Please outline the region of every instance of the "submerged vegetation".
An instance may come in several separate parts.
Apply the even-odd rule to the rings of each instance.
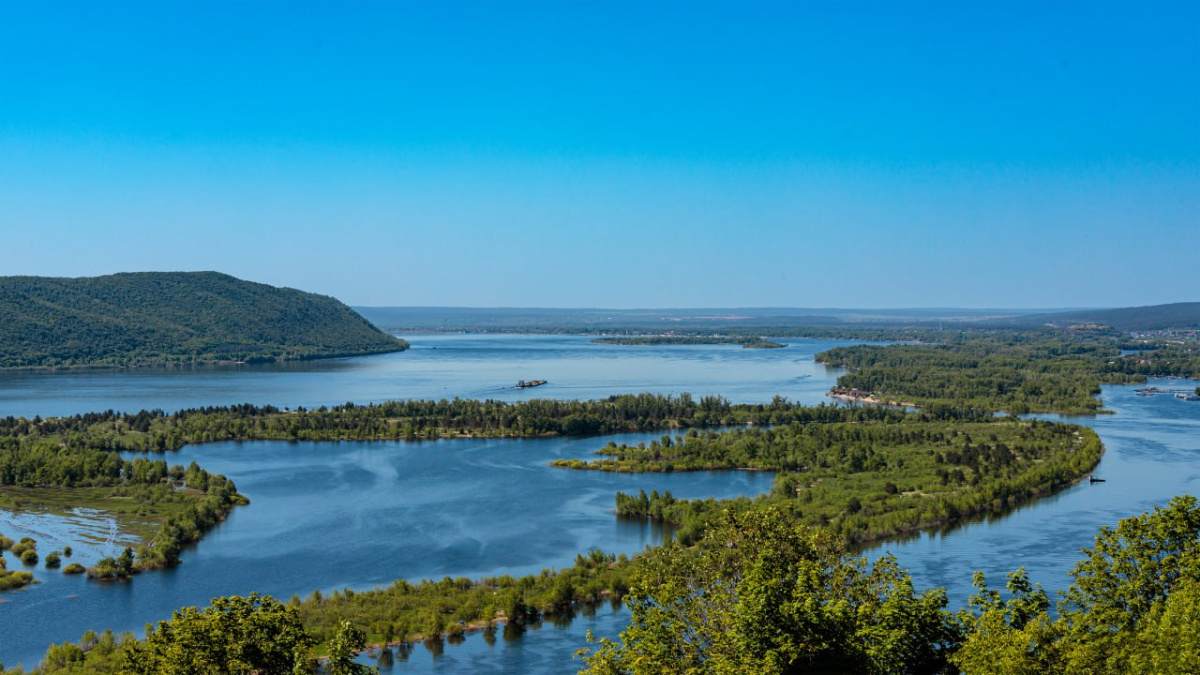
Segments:
[[[36,564],[36,542],[30,538],[24,538],[19,542],[15,542],[11,539],[0,534],[0,591],[19,588],[35,582],[34,574],[25,570],[9,570],[7,560],[2,553],[10,550],[14,556],[23,562],[22,553],[27,551],[33,553],[33,563]]]
[[[60,425],[42,420],[31,421],[10,419],[0,420],[0,496],[10,508],[88,506],[135,515],[158,525],[138,548],[136,569],[152,569],[177,564],[182,547],[198,540],[204,533],[223,520],[234,506],[248,502],[225,476],[210,474],[193,463],[189,467],[169,466],[165,460],[127,459],[108,449],[83,426]],[[92,575],[106,579],[110,573]]]

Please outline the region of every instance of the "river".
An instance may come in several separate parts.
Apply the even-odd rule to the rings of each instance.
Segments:
[[[527,573],[570,564],[576,553],[592,548],[629,553],[662,540],[661,529],[618,521],[611,513],[616,490],[667,489],[683,497],[727,497],[769,490],[771,475],[739,472],[660,475],[617,475],[549,469],[550,459],[584,457],[610,439],[630,441],[658,437],[649,434],[579,439],[496,440],[462,439],[412,443],[219,443],[185,448],[168,461],[199,464],[230,476],[252,501],[185,554],[182,567],[140,575],[132,583],[101,585],[39,569],[40,585],[0,595],[0,622],[20,629],[0,633],[0,661],[35,663],[50,642],[75,639],[87,628],[135,631],[182,605],[204,605],[211,596],[260,590],[285,598],[344,587],[363,589],[392,580]],[[814,353],[846,342],[790,339],[788,349],[748,350],[728,345],[639,347],[596,345],[576,336],[408,336],[414,347],[405,353],[273,367],[0,376],[0,415],[66,414],[103,409],[177,408],[249,402],[295,407],[404,398],[593,398],[634,391],[724,395],[736,402],[765,402],[777,393],[807,404],[820,402],[838,374],[811,361]],[[1104,387],[1103,400],[1117,414],[1076,420],[1096,427],[1109,450],[1097,472],[1107,483],[1084,483],[1006,515],[938,534],[885,544],[865,553],[873,557],[890,550],[912,573],[918,587],[946,586],[956,608],[969,596],[971,571],[982,569],[1000,586],[1005,572],[1020,564],[1049,589],[1066,588],[1069,569],[1099,527],[1200,489],[1200,405],[1166,397],[1135,397],[1131,387]],[[588,630],[614,638],[629,618],[625,612],[602,608],[567,625],[545,624],[517,640],[473,634],[436,652],[420,645],[386,669],[398,673],[570,673],[580,666],[570,658]],[[0,511],[0,531],[10,537],[37,536],[42,552],[70,543],[84,564],[116,550],[110,524],[84,513],[70,519]],[[515,380],[538,378],[551,382],[535,390],[512,390]]]

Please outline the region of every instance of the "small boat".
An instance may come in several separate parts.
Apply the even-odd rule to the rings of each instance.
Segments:
[[[1089,482],[1092,483],[1101,483],[1106,482],[1106,480],[1101,478],[1097,478],[1093,476],[1089,476]]]
[[[516,389],[521,389],[535,387],[547,384],[547,380],[534,380],[528,381],[520,380],[516,385]]]

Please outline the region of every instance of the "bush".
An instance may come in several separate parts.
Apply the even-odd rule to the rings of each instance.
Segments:
[[[57,552],[53,552],[48,554],[45,560],[45,565],[47,569],[55,569],[60,567],[61,563],[61,557]]]
[[[0,574],[0,590],[5,590],[22,587],[34,581],[32,573],[25,571],[16,571],[9,573]]]
[[[70,575],[82,574],[87,571],[86,567],[78,563],[72,563],[63,568],[63,573]]]
[[[39,560],[39,557],[35,549],[30,548],[24,550],[20,555],[20,560],[27,565],[36,565]]]

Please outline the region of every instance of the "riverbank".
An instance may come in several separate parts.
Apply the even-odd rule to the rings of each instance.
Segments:
[[[869,392],[856,393],[846,392],[840,392],[836,390],[831,392],[827,395],[832,398],[849,402],[912,408],[921,408],[916,403],[903,401],[889,400],[882,399],[875,395]]]

